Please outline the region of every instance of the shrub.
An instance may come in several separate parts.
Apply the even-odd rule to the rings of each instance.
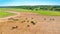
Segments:
[[[12,29],[14,29],[18,28],[18,26],[13,26]]]
[[[30,22],[34,25],[35,25],[35,22],[33,21]]]

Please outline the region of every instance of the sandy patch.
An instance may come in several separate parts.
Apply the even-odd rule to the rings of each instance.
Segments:
[[[0,29],[0,33],[3,34],[60,34],[60,16],[44,16],[33,13],[26,12],[22,12],[20,13],[21,15],[16,16],[9,19],[10,18],[6,19],[8,21],[6,21],[2,23],[1,23],[0,27],[1,27]],[[32,21],[33,21],[33,22],[32,23]]]

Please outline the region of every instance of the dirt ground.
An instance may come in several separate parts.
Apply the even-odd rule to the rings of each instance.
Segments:
[[[20,12],[20,14],[18,16],[6,18],[5,20],[4,18],[2,23],[1,20],[0,18],[0,34],[60,34],[60,16],[44,16],[33,13],[25,12]]]

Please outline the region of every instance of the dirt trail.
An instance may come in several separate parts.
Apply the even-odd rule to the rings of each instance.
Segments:
[[[3,34],[60,34],[60,16],[44,16],[33,13],[25,12],[21,12],[18,14],[19,15],[12,18],[18,18],[18,20],[12,20],[14,21],[9,20],[3,23],[2,24],[0,27],[1,27],[0,30],[1,28],[0,33]],[[16,12],[11,12],[14,13]],[[31,22],[32,21],[34,22]]]

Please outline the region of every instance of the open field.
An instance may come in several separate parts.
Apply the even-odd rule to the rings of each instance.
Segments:
[[[24,12],[20,12],[21,15],[13,17],[6,19],[4,20],[8,20],[4,22],[0,22],[0,33],[3,34],[60,34],[60,16],[44,16],[33,13],[27,12],[28,13]]]
[[[60,12],[59,11],[50,11],[50,10],[38,10],[36,11],[36,10],[27,10],[27,9],[21,9],[21,8],[3,8],[2,9],[0,8],[0,15],[1,17],[5,17],[3,19],[0,19],[0,34],[60,34]],[[15,15],[14,14],[15,14]],[[12,16],[13,15],[13,16]],[[8,16],[8,17],[7,16]],[[10,17],[11,16],[11,17]],[[7,17],[7,18],[6,18]]]
[[[5,17],[12,16],[13,14],[14,13],[4,12],[1,11],[0,14],[0,18]]]
[[[6,17],[14,15],[13,13],[7,12],[7,10],[5,9],[1,9],[0,7],[0,18]],[[5,10],[6,10],[6,11],[5,12]]]
[[[7,8],[7,10],[10,10],[20,12],[31,12],[36,13],[41,15],[52,16],[60,16],[60,12],[59,11],[55,11],[45,10],[37,10],[39,11],[33,10],[29,10],[25,9],[13,8]]]

